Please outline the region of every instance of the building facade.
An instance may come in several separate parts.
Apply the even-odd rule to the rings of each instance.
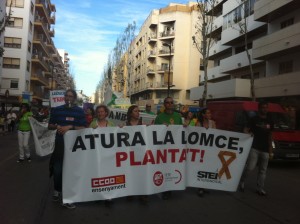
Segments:
[[[5,50],[3,58],[1,85],[1,95],[9,89],[9,99],[5,101],[12,106],[21,102],[25,95],[29,96],[29,101],[34,101],[40,104],[45,100],[49,99],[49,91],[52,89],[65,89],[69,79],[68,74],[68,68],[66,71],[66,65],[69,61],[64,59],[65,54],[61,56],[56,48],[52,39],[56,33],[54,32],[56,6],[49,0],[7,0],[6,7],[12,3],[12,12],[9,23],[4,34],[4,44]]]
[[[269,101],[295,107],[299,110],[300,102],[300,65],[299,61],[300,47],[300,18],[299,14],[300,10],[300,1],[294,0],[249,0],[245,1],[229,0],[219,0],[214,10],[216,17],[214,21],[214,44],[210,50],[210,54],[209,59],[213,62],[213,66],[208,70],[208,100],[233,99],[251,99],[250,86],[250,75],[249,62],[245,48],[247,47],[250,57],[253,69],[254,85],[256,99],[265,99]],[[199,86],[191,89],[191,100],[197,100],[203,91],[203,86]],[[245,36],[243,30],[246,21],[247,40],[245,43]],[[203,76],[200,81],[203,82]]]
[[[1,1],[0,4],[0,19],[1,23],[0,28],[0,45],[1,49],[0,50],[3,49],[4,49],[4,36],[5,24],[6,8],[6,3],[5,1]],[[0,58],[0,87],[1,85],[2,69],[2,65],[3,59],[1,55]],[[2,53],[1,51],[0,53]]]
[[[128,61],[127,66],[128,76],[124,81],[128,88],[125,94],[131,98],[131,102],[143,107],[147,103],[154,105],[161,104],[163,100],[168,94],[173,97],[176,103],[181,104],[195,104],[190,99],[189,89],[199,83],[200,65],[200,54],[193,44],[192,37],[195,32],[195,25],[198,18],[197,3],[179,4],[172,4],[159,10],[153,10],[143,24],[137,36],[132,43],[128,52]]]

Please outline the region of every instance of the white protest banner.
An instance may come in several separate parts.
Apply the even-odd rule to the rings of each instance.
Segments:
[[[253,138],[249,135],[199,127],[191,127],[187,128],[177,125],[171,125],[167,127],[162,125],[143,126],[116,128],[85,129],[74,131],[70,131],[65,134],[65,152],[63,170],[63,202],[67,203],[100,200],[121,197],[129,195],[144,195],[153,194],[170,190],[183,190],[187,187],[202,187],[230,191],[235,191],[241,176]]]
[[[40,156],[46,156],[52,153],[54,149],[54,144],[56,132],[56,130],[48,130],[48,123],[45,123],[39,122],[35,119],[31,117],[29,119],[32,129],[33,136],[35,145],[35,150],[37,155]]]
[[[65,90],[52,90],[54,91],[50,91],[50,105],[52,108],[55,107],[65,104],[64,98],[65,92]]]
[[[109,117],[108,115],[108,120],[112,121],[115,125],[116,126],[121,125],[125,125],[127,116],[127,110],[123,109],[115,108],[109,108],[110,112]],[[147,125],[152,124],[156,117],[156,115],[151,115],[146,113],[142,113],[141,111],[140,115],[140,119],[141,117],[143,123]]]

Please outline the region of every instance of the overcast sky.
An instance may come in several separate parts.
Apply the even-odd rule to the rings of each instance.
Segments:
[[[57,48],[65,49],[69,53],[71,74],[75,76],[76,85],[78,90],[82,90],[86,95],[91,96],[95,90],[96,86],[100,79],[103,72],[103,69],[107,62],[107,57],[115,45],[117,37],[122,33],[129,23],[137,22],[137,31],[153,9],[159,9],[168,6],[170,2],[181,3],[185,4],[189,1],[150,0],[95,0],[52,0],[52,3],[56,5],[56,18],[54,42]]]

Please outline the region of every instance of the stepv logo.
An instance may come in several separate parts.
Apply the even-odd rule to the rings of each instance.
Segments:
[[[217,183],[221,184],[221,181],[220,181],[218,172],[210,172],[202,171],[198,171],[197,176],[198,180],[204,182]]]

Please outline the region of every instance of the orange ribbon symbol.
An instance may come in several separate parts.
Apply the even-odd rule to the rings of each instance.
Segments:
[[[220,159],[223,166],[222,167],[218,175],[220,179],[224,173],[226,174],[226,178],[229,179],[231,179],[231,175],[228,167],[236,158],[236,153],[232,152],[224,151],[220,151],[218,155],[219,159]],[[227,160],[225,160],[225,156],[229,157],[229,159]]]

